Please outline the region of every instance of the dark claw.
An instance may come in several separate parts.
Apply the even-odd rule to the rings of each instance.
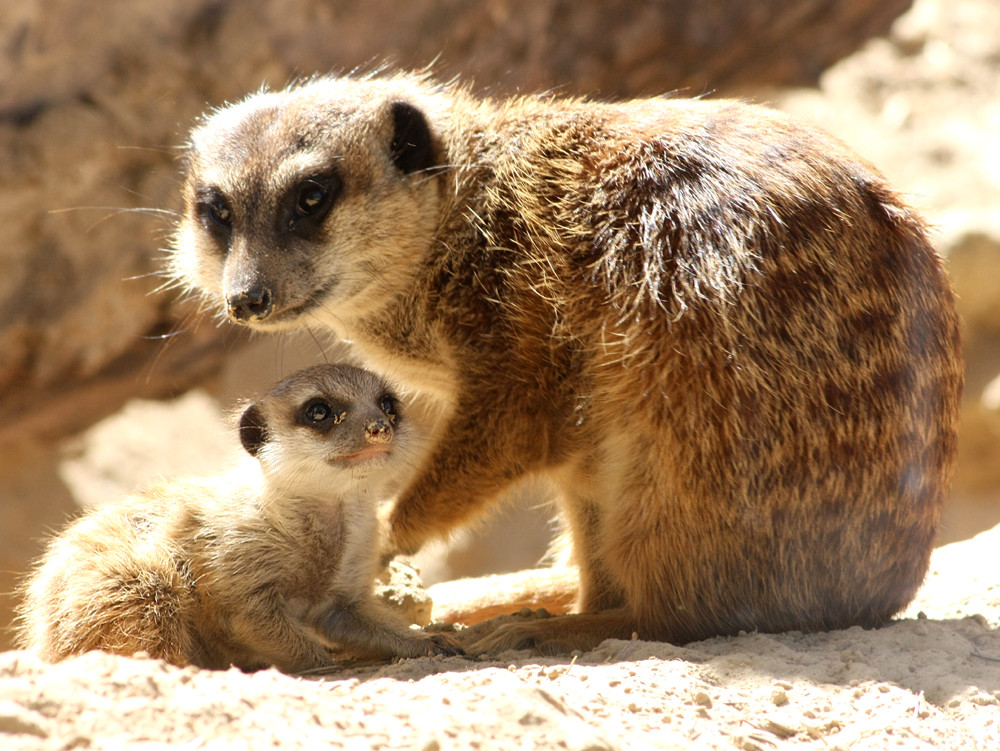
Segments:
[[[433,645],[433,654],[447,656],[468,656],[465,651],[444,634],[436,634],[431,636],[431,641]]]

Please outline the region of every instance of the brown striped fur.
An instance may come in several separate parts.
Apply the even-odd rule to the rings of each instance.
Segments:
[[[403,382],[437,417],[432,449],[390,515],[388,547],[406,553],[477,518],[520,478],[542,474],[556,481],[581,575],[577,615],[503,627],[480,645],[491,649],[549,641],[579,648],[616,635],[683,641],[747,630],[824,629],[885,623],[911,599],[925,572],[955,455],[962,364],[953,293],[921,220],[874,169],[829,136],[771,110],[734,101],[651,99],[614,103],[538,97],[494,102],[408,75],[363,78],[322,78],[280,92],[259,94],[210,116],[194,131],[187,157],[187,212],[175,236],[172,276],[238,321],[264,331],[310,326],[352,341],[359,359]],[[316,174],[337,174],[322,219],[304,226],[289,212]],[[221,231],[205,218],[205,195],[219,199],[230,223]],[[268,307],[247,311],[233,305],[266,289]]]

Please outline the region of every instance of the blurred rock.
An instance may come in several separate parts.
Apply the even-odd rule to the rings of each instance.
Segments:
[[[419,570],[410,561],[403,559],[393,559],[382,573],[376,582],[374,593],[377,600],[392,610],[408,624],[415,624],[422,627],[430,624],[433,604],[430,596],[424,587]]]
[[[41,554],[43,537],[61,528],[67,519],[77,508],[73,498],[58,476],[58,457],[47,444],[29,440],[7,447],[0,455],[0,561],[0,649],[11,643],[12,633],[10,628],[17,595],[15,591],[22,581],[30,562]]]
[[[115,500],[158,479],[180,476],[212,476],[245,455],[236,438],[234,422],[223,417],[225,408],[201,389],[195,389],[176,399],[167,401],[132,400],[116,414],[102,421],[64,447],[58,472],[80,506],[92,506]]]

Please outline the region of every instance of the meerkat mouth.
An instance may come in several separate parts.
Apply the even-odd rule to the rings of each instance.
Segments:
[[[331,457],[330,462],[348,466],[353,466],[371,463],[378,461],[385,461],[389,456],[391,450],[384,446],[371,446],[350,454],[342,454]]]
[[[309,313],[323,305],[339,283],[337,279],[334,279],[317,288],[302,302],[298,304],[273,313],[270,317],[257,323],[266,325],[271,324],[287,324]]]

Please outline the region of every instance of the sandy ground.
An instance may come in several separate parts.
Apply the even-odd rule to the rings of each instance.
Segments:
[[[660,643],[608,640],[594,651],[563,658],[542,658],[524,650],[481,661],[435,657],[348,668],[320,677],[293,677],[271,670],[251,674],[176,668],[157,661],[92,653],[50,667],[24,651],[0,654],[0,749],[238,748],[257,749],[369,748],[434,750],[483,748],[624,749],[989,749],[1000,748],[1000,583],[995,565],[1000,527],[974,538],[936,550],[928,581],[906,616],[884,629],[717,638],[680,647]]]

